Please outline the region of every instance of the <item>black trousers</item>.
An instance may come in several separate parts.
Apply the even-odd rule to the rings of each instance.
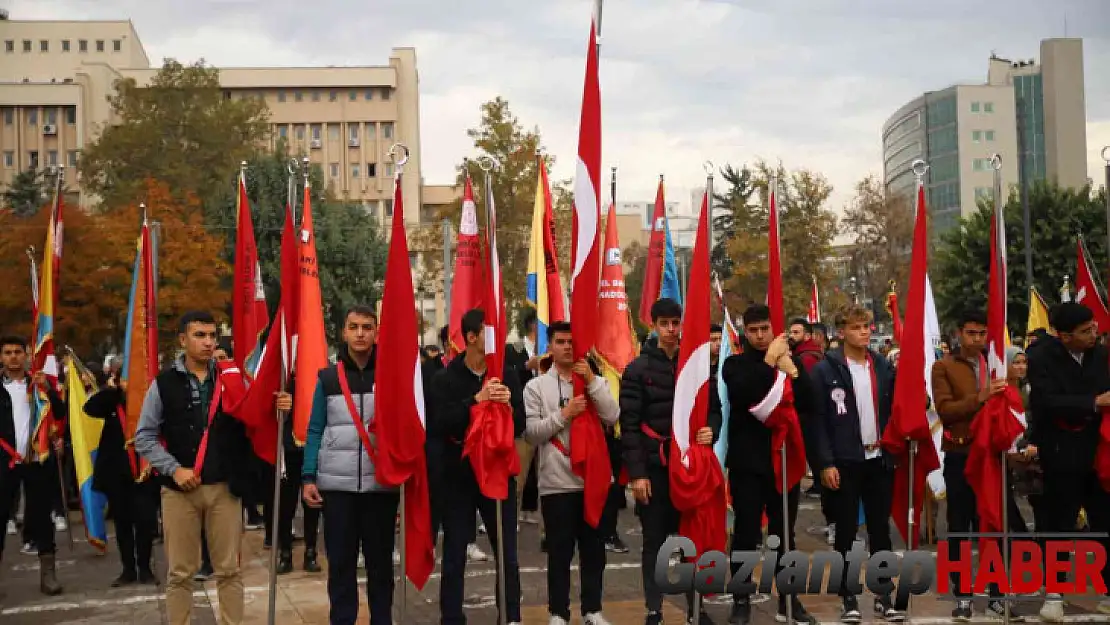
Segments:
[[[574,492],[543,495],[541,508],[546,529],[548,570],[547,575],[549,613],[570,622],[571,566],[577,544],[580,566],[581,614],[584,616],[602,609],[603,576],[606,563],[606,555],[603,536],[600,530],[590,526],[584,519],[584,492]]]
[[[612,540],[618,537],[617,526],[619,510],[626,506],[626,488],[619,484],[620,475],[623,464],[621,443],[619,439],[614,436],[612,432],[606,432],[607,445],[614,481],[611,485],[602,518],[598,528],[604,540]]]
[[[679,532],[680,513],[674,506],[669,494],[669,476],[666,467],[648,467],[648,475],[651,485],[651,496],[647,504],[636,503],[636,512],[640,519],[642,528],[642,570],[646,609],[651,612],[662,612],[663,595],[655,581],[656,563],[659,552],[667,538]],[[692,615],[694,602],[693,591],[687,593],[687,616]]]
[[[833,521],[837,526],[834,550],[845,556],[852,548],[858,529],[859,506],[862,501],[867,528],[869,554],[891,550],[892,546],[889,523],[892,501],[893,473],[883,466],[882,457],[855,463],[843,463],[836,466],[840,479],[839,490],[827,489]],[[841,583],[841,597],[850,595],[847,588],[847,567],[845,567]]]
[[[462,474],[444,479],[445,505],[443,511],[443,552],[440,593],[441,625],[463,625],[467,622],[463,610],[465,569],[467,560],[467,545],[472,541],[476,531],[476,514],[481,514],[495,559],[503,557],[498,549],[496,503],[481,494],[469,466],[465,466],[457,471]],[[508,497],[501,504],[501,520],[504,534],[503,539],[506,601],[508,606],[497,606],[506,611],[506,622],[521,622],[521,589],[517,546],[516,483],[514,478],[509,478]]]
[[[1079,472],[1055,470],[1045,465],[1043,479],[1043,495],[1041,495],[1045,528],[1037,527],[1037,532],[1063,533],[1076,532],[1076,524],[1080,508],[1085,509],[1090,533],[1110,533],[1110,494],[1103,490],[1094,471]],[[1103,582],[1110,582],[1110,561],[1102,570]],[[1106,549],[1110,551],[1110,539],[1098,539]]]
[[[375,625],[392,625],[393,567],[392,555],[394,550],[396,517],[399,503],[399,493],[381,492],[357,493],[324,490],[321,494],[323,501],[323,515],[327,530],[324,535],[328,564],[328,576],[327,585],[330,604],[330,625],[354,625],[358,618],[357,556],[360,549],[365,559],[367,576],[367,592],[371,623]]]
[[[7,522],[14,514],[13,504],[14,500],[13,491],[21,486],[25,502],[24,517],[24,534],[27,540],[35,544],[40,555],[47,555],[55,553],[55,528],[51,518],[51,513],[55,500],[60,495],[54,458],[50,457],[43,463],[31,461],[19,464],[9,470],[5,462],[0,470],[0,527],[6,527]],[[0,541],[0,559],[2,559],[3,541]]]
[[[280,504],[278,514],[278,547],[283,551],[291,551],[294,536],[293,523],[299,503],[303,511],[304,539],[306,549],[316,549],[318,542],[319,524],[321,513],[320,509],[311,507],[304,503],[302,498],[300,477],[303,464],[303,451],[293,451],[286,449],[285,453],[286,477],[281,480]],[[268,471],[267,477],[263,480],[268,494],[264,499],[263,506],[266,537],[272,536],[273,510],[272,500],[274,472],[272,466],[267,465]]]
[[[762,533],[762,519],[765,512],[768,522],[768,536],[774,535],[780,538],[778,550],[780,562],[775,572],[782,570],[781,557],[785,552],[785,545],[781,539],[783,531],[783,513],[782,496],[779,492],[774,474],[729,470],[730,491],[733,500],[734,522],[731,550],[757,550],[761,547]],[[800,489],[798,484],[787,493],[788,514],[788,540],[792,549],[796,546],[794,529],[797,517]],[[739,564],[733,566],[732,574],[738,574]],[[734,597],[734,601],[742,601],[745,597]]]
[[[159,497],[159,487],[151,479],[137,485],[129,480],[123,480],[107,495],[110,508],[113,512],[114,527],[122,565],[125,572],[150,571],[153,539],[157,531],[157,513]]]

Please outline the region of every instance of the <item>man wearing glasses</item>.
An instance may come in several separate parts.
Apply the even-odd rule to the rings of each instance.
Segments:
[[[1103,411],[1110,409],[1110,372],[1107,349],[1097,341],[1099,330],[1090,309],[1078,303],[1063,303],[1053,308],[1050,314],[1050,323],[1057,333],[1038,340],[1038,348],[1029,363],[1031,429],[1033,442],[1038,448],[1043,472],[1044,527],[1036,527],[1038,533],[1067,533],[1076,531],[1076,519],[1081,508],[1086,510],[1091,533],[1106,535],[1110,528],[1110,497],[1101,485],[1094,469]],[[1064,614],[1062,598],[1058,595],[1047,595],[1039,616],[1043,622],[1062,622]],[[1097,606],[1100,612],[1110,615],[1110,599],[1105,599]],[[1110,566],[1103,566],[1103,581],[1110,581]],[[1103,545],[1110,546],[1104,537]]]

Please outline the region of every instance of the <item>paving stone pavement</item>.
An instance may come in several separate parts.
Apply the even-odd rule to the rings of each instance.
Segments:
[[[18,536],[7,536],[4,561],[0,564],[0,625],[79,624],[113,625],[118,624],[153,625],[165,623],[164,600],[159,587],[135,585],[115,590],[109,586],[120,570],[112,539],[108,553],[99,555],[82,541],[69,550],[64,533],[59,533],[58,574],[67,591],[60,597],[46,598],[38,592],[36,558],[19,554]],[[621,512],[620,529],[631,549],[629,554],[609,554],[605,582],[605,616],[615,625],[640,625],[644,616],[639,559],[638,523],[630,508]],[[295,573],[279,577],[276,622],[282,625],[326,625],[328,609],[325,573],[309,574],[299,570],[303,546],[298,542],[294,555]],[[522,523],[520,530],[520,558],[522,570],[523,618],[526,625],[547,624],[545,555],[540,551],[538,526]],[[269,551],[263,549],[261,532],[246,532],[242,561],[246,591],[246,625],[266,624]],[[468,568],[466,613],[471,624],[494,625],[497,621],[495,606],[495,566],[492,561],[471,563]],[[439,580],[438,568],[422,593],[408,586],[405,615],[395,608],[395,622],[433,625],[439,622],[438,600]],[[799,547],[805,551],[829,550],[819,526],[823,524],[816,500],[804,499],[797,527]],[[950,623],[951,598],[930,595],[915,598],[912,607],[913,622],[923,625]],[[193,625],[215,625],[216,585],[210,582],[196,588]],[[1096,614],[1094,601],[1078,599],[1069,602],[1067,623],[1110,622],[1110,616]],[[808,596],[803,603],[824,623],[836,623],[839,613],[839,601],[836,597]],[[765,595],[756,596],[755,624],[775,623],[776,601]],[[685,599],[678,595],[666,600],[666,623],[684,623]],[[706,599],[706,608],[717,624],[727,623],[728,596]],[[861,597],[866,622],[881,622],[870,614],[871,597]],[[156,568],[164,580],[165,563],[160,546],[156,548]],[[1033,598],[1018,603],[1032,613],[1040,606]],[[577,610],[577,574],[573,575],[572,611]],[[364,594],[359,623],[368,623]],[[485,537],[479,538],[479,546],[490,552]],[[986,600],[977,600],[978,615]],[[400,603],[401,590],[398,586],[396,606]],[[75,538],[83,533],[75,527]]]

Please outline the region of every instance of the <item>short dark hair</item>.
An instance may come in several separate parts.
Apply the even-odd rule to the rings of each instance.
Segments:
[[[969,324],[976,324],[985,326],[988,324],[986,312],[979,310],[973,310],[969,309],[962,312],[957,319],[957,328],[962,330],[966,326]]]
[[[661,298],[652,304],[650,312],[653,324],[660,318],[682,318],[682,307],[676,300],[669,298]]]
[[[439,332],[439,337],[440,343],[445,350],[449,342],[450,329],[448,325],[444,325]]]
[[[804,318],[799,317],[790,321],[788,328],[797,325],[801,325],[803,328],[803,332],[807,334],[812,334],[812,325]]]
[[[14,335],[5,335],[0,337],[0,348],[11,345],[15,345],[21,347],[24,351],[28,351],[28,344],[27,340],[20,336]]]
[[[752,304],[744,312],[742,317],[744,325],[748,325],[756,323],[760,323],[770,321],[771,317],[771,313],[769,307],[763,304]]]
[[[207,311],[195,310],[184,313],[179,321],[179,334],[186,334],[190,324],[196,323],[206,325],[215,325],[216,321],[213,315]]]
[[[536,309],[529,306],[530,307],[525,308],[521,314],[520,327],[526,335],[537,323],[538,317]]]
[[[1054,307],[1050,312],[1050,323],[1053,328],[1062,333],[1071,333],[1079,326],[1094,319],[1093,312],[1084,305],[1074,302],[1065,302]]]
[[[819,334],[827,338],[828,336],[828,330],[825,325],[821,323],[812,324],[812,334]]]
[[[547,333],[548,337],[552,337],[557,333],[571,333],[571,322],[559,320],[551,323],[548,327]]]
[[[344,326],[348,318],[353,315],[368,317],[372,318],[376,323],[378,319],[377,311],[371,306],[363,304],[356,304],[348,307],[344,315]]]
[[[710,333],[722,333],[723,331],[722,325],[717,323],[712,323],[710,327]]]
[[[483,331],[484,319],[484,310],[476,308],[466,312],[461,319],[461,328],[464,339],[471,333],[481,335]]]

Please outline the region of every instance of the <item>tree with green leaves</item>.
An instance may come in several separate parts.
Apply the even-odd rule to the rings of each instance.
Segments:
[[[388,247],[381,227],[372,215],[356,204],[338,202],[326,196],[323,171],[315,165],[310,171],[311,197],[323,302],[326,314],[328,339],[335,342],[345,309],[354,304],[374,304],[381,296]],[[275,153],[255,153],[247,160],[246,181],[263,279],[272,316],[280,295],[280,240],[287,200],[288,164],[290,156],[282,144]],[[205,211],[208,228],[225,236],[224,257],[230,265],[234,263],[236,216],[237,172],[220,184],[219,194],[212,197]],[[303,176],[299,171],[296,175],[295,198],[297,223],[303,218]]]
[[[15,175],[9,184],[0,195],[3,207],[19,217],[28,217],[36,214],[43,205],[49,201],[50,190],[45,170],[30,168]]]
[[[1028,199],[1031,218],[1031,239],[1034,262],[1034,284],[1040,293],[1050,304],[1059,301],[1059,291],[1065,275],[1075,277],[1077,259],[1076,244],[1077,234],[1082,233],[1099,279],[1106,282],[1101,270],[1107,267],[1105,189],[1095,195],[1089,188],[1067,189],[1051,183],[1039,182],[1029,188]],[[939,251],[931,261],[934,288],[941,324],[949,323],[968,308],[985,310],[987,305],[987,285],[990,257],[990,225],[993,211],[990,203],[981,203],[977,212],[961,220],[960,226],[942,235]],[[1024,230],[1021,204],[1016,190],[1009,197],[1004,209],[1008,264],[1008,321],[1011,331],[1017,334],[1024,333],[1029,307],[1028,285],[1023,267],[1024,249]]]
[[[105,211],[141,199],[143,181],[149,178],[165,182],[177,197],[192,194],[207,205],[211,193],[217,192],[238,168],[240,161],[247,159],[269,135],[268,110],[263,100],[253,98],[229,99],[221,88],[218,69],[205,66],[203,61],[187,66],[173,60],[167,60],[148,85],[140,85],[132,78],[116,80],[109,102],[119,123],[105,127],[101,135],[84,149],[79,166],[84,188],[102,199]]]
[[[737,231],[750,231],[754,228],[751,222],[756,213],[752,198],[756,190],[754,177],[756,173],[745,164],[738,170],[727,163],[721,170],[721,176],[727,185],[725,193],[714,192],[713,202],[715,215],[712,222],[714,244],[710,259],[712,270],[716,275],[724,277],[731,276],[734,270],[734,265],[728,250],[736,236]]]

